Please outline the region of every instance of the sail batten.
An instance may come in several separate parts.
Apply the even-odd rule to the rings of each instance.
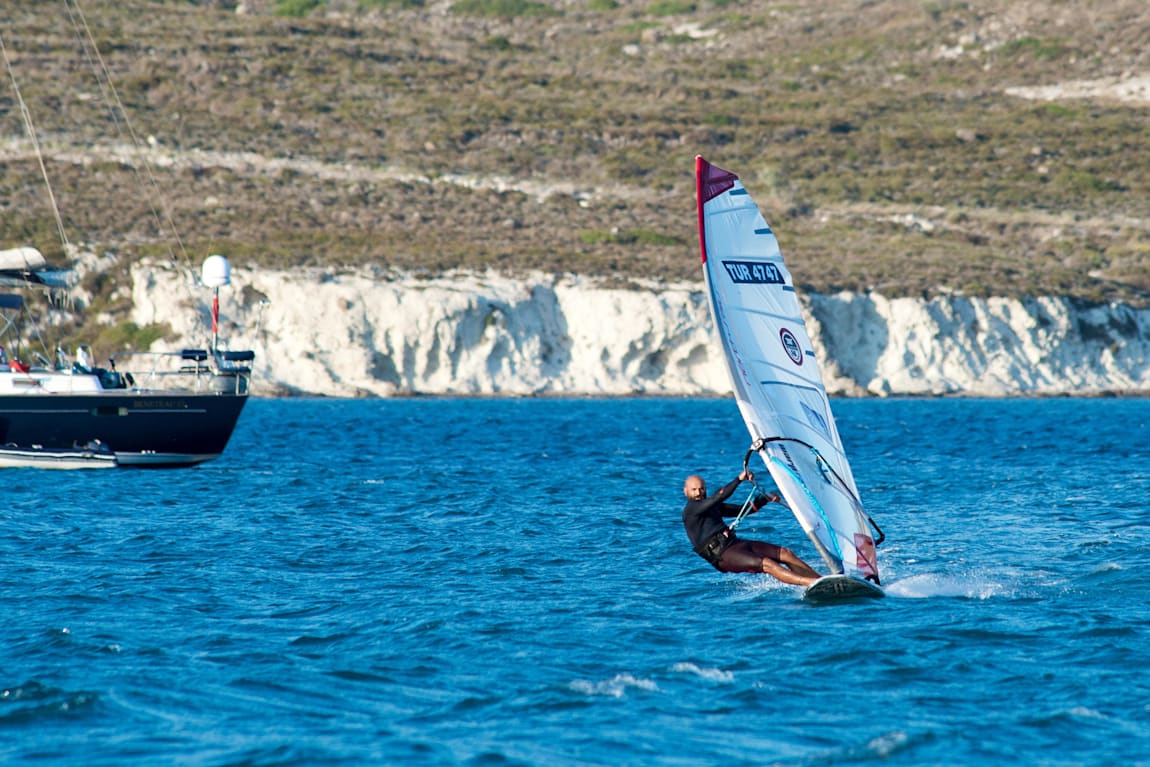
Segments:
[[[775,312],[771,312],[753,307],[746,307],[738,306],[737,309],[746,313],[750,316],[757,316],[776,321],[793,321],[794,318],[789,315],[781,314]],[[808,349],[803,351],[813,354],[813,351]]]
[[[879,576],[873,540],[836,424],[792,280],[774,234],[737,175],[696,158],[700,248],[709,304],[726,360],[737,405],[752,440],[764,440],[757,451],[792,512],[831,571],[878,582]]]
[[[787,381],[775,379],[764,379],[759,381],[760,386],[779,386],[815,392],[821,395],[825,393],[825,388],[813,382],[807,382],[803,384],[799,384],[792,381]]]

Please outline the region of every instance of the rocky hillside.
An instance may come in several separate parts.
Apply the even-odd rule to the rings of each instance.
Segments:
[[[989,0],[806,0],[801,3],[652,0],[279,3],[9,0],[0,14],[5,56],[36,127],[68,239],[100,255],[115,254],[122,269],[142,255],[195,266],[208,252],[224,252],[239,266],[285,269],[306,265],[438,273],[453,267],[588,274],[628,282],[696,279],[692,158],[699,153],[741,175],[776,229],[792,270],[809,292],[876,291],[885,296],[1062,296],[1088,303],[1115,300],[1143,306],[1150,295],[1150,143],[1147,132],[1150,20],[1143,0],[1024,2]],[[0,245],[35,244],[56,261],[66,257],[11,85],[0,91]],[[93,274],[85,287],[105,318],[128,316],[109,288],[118,276]],[[131,123],[106,108],[118,99]]]

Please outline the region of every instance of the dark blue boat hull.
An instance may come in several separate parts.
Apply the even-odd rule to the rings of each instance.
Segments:
[[[248,398],[246,394],[190,393],[114,391],[98,394],[0,395],[0,443],[24,446],[38,445],[47,448],[68,448],[99,439],[114,452],[120,465],[162,467],[187,466],[214,459],[224,451]]]

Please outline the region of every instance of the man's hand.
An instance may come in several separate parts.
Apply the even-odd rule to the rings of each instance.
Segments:
[[[754,476],[753,472],[746,469],[744,469],[738,477],[739,481],[744,481],[753,480]]]
[[[758,511],[769,503],[774,502],[780,502],[780,498],[778,494],[773,492],[759,495],[752,501],[752,507],[754,511]]]

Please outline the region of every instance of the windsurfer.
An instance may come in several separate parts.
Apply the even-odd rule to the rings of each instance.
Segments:
[[[745,469],[741,474],[710,497],[706,493],[706,484],[700,476],[692,475],[686,478],[683,491],[688,500],[682,512],[684,526],[695,551],[721,572],[759,572],[766,573],[787,584],[806,586],[818,579],[818,573],[789,549],[772,543],[737,538],[734,532],[724,523],[723,518],[737,516],[742,507],[726,502],[742,481],[753,479],[753,474]],[[771,501],[780,501],[776,492],[756,498],[753,508],[756,512]]]

